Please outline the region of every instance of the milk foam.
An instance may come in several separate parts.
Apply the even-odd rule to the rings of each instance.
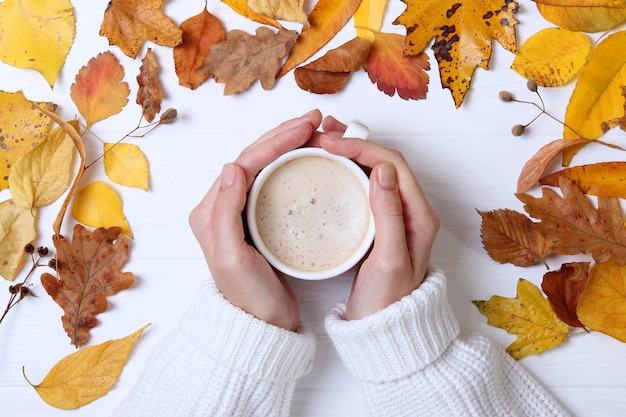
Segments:
[[[354,174],[337,162],[323,157],[308,156],[291,160],[280,166],[267,178],[258,195],[256,206],[256,219],[260,237],[271,252],[284,263],[294,268],[307,271],[321,271],[337,266],[350,257],[363,242],[369,225],[370,214],[367,194]]]

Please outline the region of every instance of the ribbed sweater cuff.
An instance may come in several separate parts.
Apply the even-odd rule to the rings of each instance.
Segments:
[[[212,280],[202,284],[193,302],[182,321],[181,329],[186,336],[201,349],[220,363],[232,365],[234,369],[244,374],[274,381],[294,380],[310,371],[315,351],[315,339],[313,334],[302,325],[294,332],[274,326],[256,318],[243,310],[233,305],[223,296]]]
[[[339,303],[330,310],[325,322],[326,328],[339,354],[348,370],[363,381],[372,382],[392,381],[414,373],[422,369],[439,357],[459,334],[460,328],[447,298],[445,277],[440,269],[431,266],[427,277],[418,289],[384,309],[362,319],[349,321],[345,320],[346,302]]]

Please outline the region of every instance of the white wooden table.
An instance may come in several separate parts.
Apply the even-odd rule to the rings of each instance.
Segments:
[[[175,124],[163,127],[144,139],[132,139],[148,156],[151,171],[150,192],[115,186],[123,199],[125,211],[135,236],[126,270],[136,273],[136,286],[110,298],[110,309],[99,317],[101,322],[92,332],[90,345],[125,336],[148,322],[152,323],[136,346],[120,380],[105,397],[74,412],[57,411],[44,403],[22,377],[23,365],[30,380],[37,384],[58,360],[75,351],[60,324],[61,309],[47,296],[36,276],[32,289],[39,297],[30,298],[14,309],[0,327],[0,408],[2,416],[106,416],[133,386],[155,344],[175,327],[200,282],[208,277],[208,269],[187,224],[188,213],[206,192],[225,162],[232,161],[241,149],[271,127],[315,108],[347,122],[357,118],[372,128],[371,139],[405,153],[443,223],[431,260],[447,271],[451,302],[464,329],[487,333],[506,347],[515,337],[489,326],[470,301],[497,295],[514,296],[517,279],[522,277],[539,284],[546,267],[518,268],[493,262],[481,246],[480,217],[475,211],[500,208],[523,209],[514,195],[517,177],[525,161],[544,144],[561,136],[562,127],[546,117],[534,123],[526,136],[515,138],[509,134],[512,124],[528,122],[537,112],[532,107],[498,101],[498,91],[506,89],[522,98],[535,99],[525,88],[525,80],[509,68],[514,56],[495,43],[490,71],[476,70],[471,91],[460,109],[456,110],[449,92],[440,87],[436,62],[431,56],[429,99],[422,101],[406,101],[381,94],[362,71],[354,75],[343,92],[323,97],[299,90],[291,73],[279,81],[273,91],[264,91],[258,83],[245,93],[224,98],[223,86],[209,80],[194,92],[178,85],[170,50],[150,44],[142,48],[152,47],[160,62],[165,96],[163,107],[175,107],[180,115]],[[581,334],[552,350],[521,361],[576,417],[626,416],[626,345],[600,333]],[[364,410],[356,382],[345,370],[323,330],[322,320],[329,307],[348,294],[352,277],[348,274],[337,279],[315,282],[292,280],[302,306],[302,320],[316,332],[318,346],[314,370],[298,384],[292,407],[294,417],[364,416]],[[132,89],[131,101],[122,114],[97,124],[93,130],[103,139],[114,142],[136,125],[140,108],[134,103],[139,60],[130,60],[98,34],[107,0],[74,2],[78,18],[77,36],[61,75],[52,90],[39,74],[0,64],[0,90],[8,91],[23,90],[29,99],[59,103],[58,113],[68,120],[77,113],[68,93],[77,71],[99,52],[110,50],[120,59]],[[520,4],[519,43],[549,24],[538,14],[532,1]],[[227,29],[244,29],[250,33],[257,27],[216,0],[209,0],[208,9],[223,20]],[[164,11],[178,23],[202,10],[204,0],[168,1]],[[541,92],[550,112],[562,119],[573,85]],[[623,159],[623,153],[591,145],[575,159],[574,164]],[[40,239],[35,243],[52,247],[50,226],[59,207],[55,205],[42,210]],[[390,23],[404,8],[403,2],[392,0],[384,30],[402,33],[403,28]],[[337,46],[355,35],[351,22],[329,45]],[[89,171],[87,181],[103,177],[101,166]],[[0,300],[2,307],[9,296],[6,283],[1,285]],[[624,145],[623,133],[611,132],[612,141]],[[562,259],[550,259],[550,268],[559,269]],[[0,191],[0,200],[9,199],[8,190]],[[66,221],[64,233],[70,235],[70,221]]]

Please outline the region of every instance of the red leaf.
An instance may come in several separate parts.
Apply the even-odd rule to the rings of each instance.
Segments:
[[[544,276],[541,286],[549,301],[556,315],[564,322],[573,327],[585,327],[578,318],[576,311],[581,294],[586,286],[588,280],[589,270],[589,262],[573,262],[563,264],[560,270],[547,272]]]

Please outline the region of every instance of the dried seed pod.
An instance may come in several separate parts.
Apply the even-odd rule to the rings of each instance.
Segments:
[[[504,102],[509,102],[514,100],[514,98],[513,94],[507,91],[500,91],[499,94],[499,99]]]
[[[533,92],[537,92],[538,90],[538,85],[536,81],[531,79],[530,78],[527,82],[527,89]]]
[[[517,137],[521,136],[525,133],[526,127],[525,125],[517,124],[512,127],[511,131],[512,135]]]
[[[160,123],[164,124],[168,124],[173,122],[176,119],[177,115],[177,110],[173,108],[168,108],[160,117]]]
[[[25,252],[29,254],[31,254],[35,252],[35,247],[31,242],[24,247]]]

